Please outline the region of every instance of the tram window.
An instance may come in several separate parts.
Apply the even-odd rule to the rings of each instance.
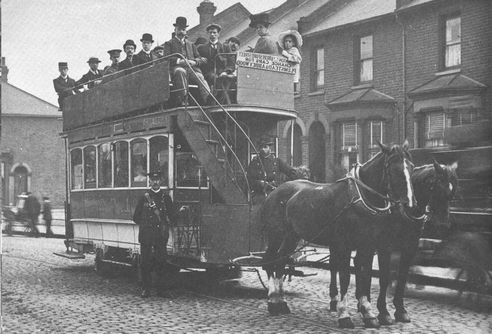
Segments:
[[[111,155],[111,143],[105,143],[98,146],[98,188],[108,188],[112,186],[112,178]]]
[[[157,136],[150,139],[150,171],[161,171],[166,181],[162,183],[167,187],[168,185],[167,178],[168,180],[169,160],[169,149],[168,138],[163,136]]]
[[[121,141],[114,143],[114,173],[115,183],[114,187],[128,187],[128,142]]]
[[[131,172],[132,178],[131,187],[146,187],[147,185],[147,148],[147,141],[143,139],[138,139],[131,142]]]
[[[84,166],[85,164],[84,172],[85,178],[84,189],[96,188],[96,147],[91,146],[84,148]]]
[[[199,162],[193,154],[189,152],[176,153],[176,183],[177,187],[207,187],[207,177],[204,171]]]
[[[82,150],[80,149],[73,149],[71,152],[71,174],[72,176],[71,181],[72,185],[72,189],[82,189],[83,187],[83,175],[82,154]]]

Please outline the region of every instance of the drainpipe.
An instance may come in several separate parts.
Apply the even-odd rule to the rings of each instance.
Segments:
[[[403,105],[402,130],[402,137],[400,137],[400,131],[398,126],[398,134],[399,142],[403,142],[406,138],[406,118],[409,108],[407,108],[407,87],[406,78],[407,80],[406,71],[407,71],[406,64],[406,25],[398,14],[396,14],[396,22],[402,26],[402,71]],[[397,114],[400,115],[400,113]]]

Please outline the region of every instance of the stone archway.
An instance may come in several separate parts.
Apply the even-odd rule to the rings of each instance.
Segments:
[[[17,196],[21,194],[26,192],[31,191],[31,178],[32,172],[29,166],[25,164],[21,163],[16,163],[11,167],[9,178],[10,178],[9,200],[9,202],[15,204]]]
[[[321,121],[315,121],[311,123],[309,130],[309,167],[313,180],[317,182],[325,182],[326,176],[326,158],[325,135],[326,131]]]

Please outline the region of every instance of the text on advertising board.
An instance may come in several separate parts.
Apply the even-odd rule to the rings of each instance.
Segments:
[[[273,55],[245,52],[238,52],[236,62],[237,66],[254,68],[285,73],[295,74],[297,70],[290,65],[285,57]]]

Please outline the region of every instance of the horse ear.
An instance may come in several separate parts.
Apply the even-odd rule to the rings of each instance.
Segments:
[[[380,143],[377,139],[376,141],[379,146],[380,146],[381,150],[384,154],[389,155],[391,151],[389,147],[387,145]]]
[[[408,139],[405,139],[405,141],[402,146],[405,150],[408,150],[409,148],[409,144]]]
[[[435,171],[440,174],[443,174],[444,172],[444,171],[440,164],[433,158],[431,159],[433,159],[433,163]]]

